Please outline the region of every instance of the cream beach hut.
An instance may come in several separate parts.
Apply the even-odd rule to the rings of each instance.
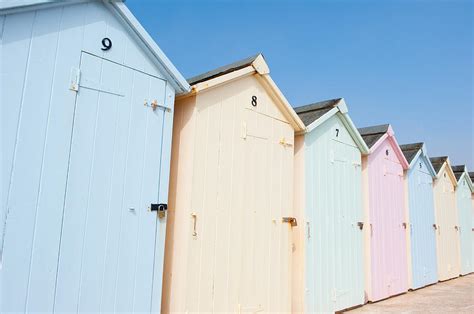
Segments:
[[[177,99],[173,133],[169,213],[165,259],[165,274],[162,312],[291,312],[291,248],[292,229],[297,223],[293,217],[293,197],[294,133],[304,130],[304,125],[269,75],[270,71],[263,56],[258,55],[214,70],[188,80],[192,87],[192,92]]]
[[[437,174],[433,189],[435,201],[435,222],[437,249],[438,279],[441,281],[457,277],[460,273],[460,247],[459,224],[455,190],[457,185],[457,180],[452,170],[448,156],[429,158]]]

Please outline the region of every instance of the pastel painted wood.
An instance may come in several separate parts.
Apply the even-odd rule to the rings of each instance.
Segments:
[[[334,99],[295,108],[295,110],[306,125],[306,132],[299,136],[295,150],[295,205],[296,217],[302,227],[294,229],[293,234],[293,312],[333,312],[359,305],[364,303],[364,259],[362,226],[363,214],[361,168],[361,155],[368,153],[368,148],[353,124],[347,112],[347,107],[343,99]]]
[[[162,312],[291,312],[291,249],[292,226],[282,218],[293,216],[293,175],[294,131],[303,130],[304,126],[269,76],[269,71],[262,55],[257,55],[188,80],[194,92],[177,99],[173,133],[173,146],[171,166],[170,199],[169,219],[167,228]]]
[[[370,149],[370,155],[362,157],[362,168],[365,214],[364,225],[366,280],[366,292],[368,301],[376,301],[408,291],[408,280],[406,233],[405,203],[403,173],[408,167],[408,163],[398,145],[390,124],[358,129]]]
[[[406,220],[409,228],[407,236],[408,281],[410,289],[417,289],[430,284],[438,282],[437,272],[436,251],[436,237],[434,210],[433,181],[436,177],[436,173],[427,155],[426,148],[423,143],[415,143],[400,146],[407,160],[410,164],[410,168],[405,171]]]
[[[434,182],[435,212],[436,235],[437,251],[438,279],[441,281],[453,278],[458,277],[461,271],[460,250],[460,242],[458,212],[456,202],[456,197],[455,190],[457,185],[457,181],[450,164],[449,158],[445,156],[441,157],[434,157],[430,159],[437,174],[437,178]]]
[[[474,239],[472,232],[472,205],[471,196],[474,191],[473,185],[466,168],[463,164],[458,166],[453,166],[452,168],[457,180],[456,197],[457,210],[458,210],[460,242],[461,264],[461,269],[460,274],[465,275],[474,271],[474,268],[472,256],[472,248]]]
[[[0,312],[151,311],[155,298],[160,308],[161,281],[154,281],[153,273],[162,271],[164,242],[164,223],[147,210],[150,203],[167,202],[167,194],[174,91],[184,92],[190,87],[164,56],[159,57],[161,51],[150,41],[123,3],[102,1],[72,1],[57,3],[41,1],[4,2],[0,4],[2,24],[2,77],[9,77],[2,84],[1,103],[9,106],[2,106],[1,128],[2,140],[1,258],[1,295]],[[170,111],[143,106],[144,98],[150,102],[155,99]],[[110,38],[114,47],[107,51],[101,50],[103,37]]]

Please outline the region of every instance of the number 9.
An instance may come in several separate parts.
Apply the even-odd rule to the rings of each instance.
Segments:
[[[112,47],[112,41],[108,38],[103,38],[102,41],[103,48],[101,48],[101,50],[106,51],[111,49]]]

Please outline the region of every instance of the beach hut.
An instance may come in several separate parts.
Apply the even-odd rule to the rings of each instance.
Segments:
[[[292,230],[298,223],[293,216],[293,176],[294,132],[304,130],[304,125],[269,75],[270,71],[262,54],[254,56],[203,74],[188,80],[192,87],[190,94],[177,98],[174,122],[168,221],[165,258],[165,274],[162,312],[291,312],[291,250]]]
[[[437,250],[438,280],[442,281],[457,277],[460,273],[460,245],[458,213],[456,205],[456,200],[455,189],[457,185],[457,181],[450,164],[448,157],[444,156],[440,157],[429,158],[437,174],[433,189],[435,201],[435,222]]]
[[[368,148],[349,116],[344,99],[338,98],[315,103],[294,109],[307,127],[305,133],[298,135],[295,140],[295,213],[299,226],[294,229],[293,262],[293,312],[333,312],[359,305],[364,303],[364,259],[362,226],[363,218],[361,167],[361,154],[368,154]]]
[[[471,244],[471,257],[473,262],[474,260],[474,191],[472,191],[471,196],[471,222],[472,220],[471,224],[472,238],[473,240]],[[470,175],[471,182],[474,182],[474,172],[469,172],[469,177]]]
[[[474,271],[472,255],[472,249],[474,238],[472,234],[472,194],[474,190],[473,184],[465,166],[463,165],[459,165],[457,166],[453,166],[452,168],[457,180],[456,197],[457,210],[458,210],[460,245],[461,263],[460,274],[465,275]]]
[[[437,282],[436,245],[435,231],[433,226],[435,223],[434,210],[433,179],[437,176],[427,154],[426,147],[423,143],[400,145],[400,146],[410,166],[405,175],[406,222],[409,227],[407,234],[408,285],[412,289],[417,289]]]
[[[2,105],[1,114],[2,157],[0,243],[0,312],[141,312],[160,311],[161,283],[166,217],[162,218],[167,200],[173,107],[175,94],[189,91],[188,84],[121,1],[75,1],[24,0],[0,2]]]
[[[369,155],[362,158],[362,173],[364,197],[365,215],[364,223],[366,280],[366,292],[368,301],[377,301],[388,297],[406,292],[408,288],[408,275],[406,255],[406,232],[404,178],[404,172],[409,165],[395,138],[393,129],[387,124],[358,129],[370,150]]]

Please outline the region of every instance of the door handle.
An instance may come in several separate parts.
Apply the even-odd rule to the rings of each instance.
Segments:
[[[363,229],[364,223],[362,222],[358,222],[357,225],[361,231]]]

